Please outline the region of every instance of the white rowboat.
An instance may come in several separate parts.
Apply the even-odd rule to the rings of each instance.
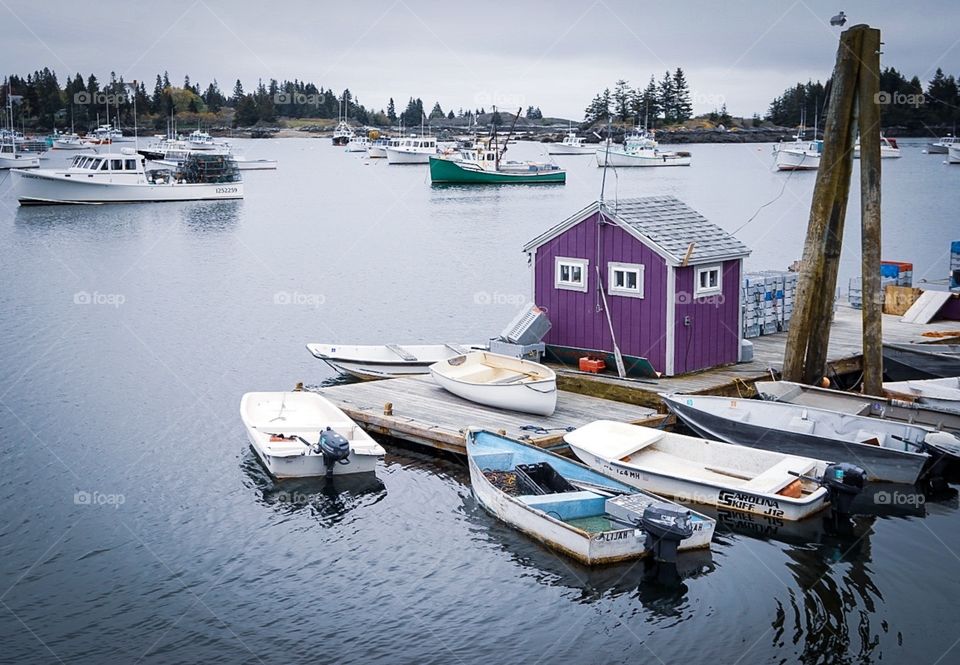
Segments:
[[[556,409],[557,389],[555,372],[539,363],[484,351],[474,351],[467,354],[437,362],[429,368],[434,380],[442,387],[461,398],[491,407],[531,413],[548,417]]]
[[[290,478],[367,473],[375,471],[377,462],[385,455],[384,449],[330,401],[315,392],[255,392],[245,394],[241,399],[240,410],[250,443],[268,472],[276,478]],[[334,459],[326,450],[320,439],[336,439],[335,434],[342,438],[341,443],[349,447],[343,459]]]
[[[337,372],[350,375],[362,380],[372,380],[405,376],[428,374],[430,366],[437,362],[465,354],[474,349],[483,348],[479,345],[438,344],[434,345],[350,345],[309,343],[305,346],[313,356],[325,362]]]
[[[584,463],[606,475],[632,486],[687,502],[693,502],[790,521],[798,521],[820,512],[831,504],[832,493],[821,479],[828,477],[846,479],[850,501],[863,485],[864,471],[856,467],[843,468],[823,461],[665,432],[657,429],[611,421],[595,421],[563,436],[571,449]]]

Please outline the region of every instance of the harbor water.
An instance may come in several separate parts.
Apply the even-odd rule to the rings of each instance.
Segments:
[[[303,348],[306,343],[479,342],[497,334],[530,298],[530,274],[521,245],[598,198],[602,173],[592,156],[556,157],[569,168],[566,186],[431,187],[426,166],[395,166],[348,153],[319,138],[240,141],[248,158],[277,158],[278,171],[245,172],[245,201],[19,208],[8,175],[0,173],[0,447],[5,470],[0,478],[0,662],[129,663],[703,663],[960,663],[960,641],[949,623],[960,588],[960,533],[955,490],[928,496],[905,487],[880,487],[862,499],[873,514],[840,526],[821,519],[790,526],[755,518],[722,516],[711,553],[682,557],[676,570],[641,562],[590,571],[548,550],[493,519],[472,499],[465,461],[393,444],[376,478],[276,483],[267,476],[250,449],[238,414],[241,394],[339,380]],[[801,255],[815,173],[773,173],[770,145],[692,145],[693,167],[608,171],[606,201],[655,194],[673,194],[751,246],[747,270],[783,269]],[[883,259],[914,263],[914,283],[946,277],[951,241],[959,239],[960,169],[904,140],[902,159],[883,161]],[[859,274],[859,187],[853,182],[839,285]],[[509,158],[533,158],[544,152],[541,144],[511,145]]]

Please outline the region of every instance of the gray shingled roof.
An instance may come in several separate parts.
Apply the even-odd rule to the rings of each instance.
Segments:
[[[658,245],[679,263],[683,261],[690,243],[695,243],[689,262],[693,264],[714,260],[746,256],[750,254],[749,248],[734,237],[673,196],[651,196],[633,199],[620,199],[617,203],[609,202],[604,204],[604,211],[615,216],[619,222],[629,226]]]

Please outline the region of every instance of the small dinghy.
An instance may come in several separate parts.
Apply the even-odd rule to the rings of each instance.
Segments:
[[[839,464],[676,434],[652,428],[603,420],[590,423],[563,436],[574,453],[588,466],[629,485],[686,502],[693,502],[790,521],[799,521],[832,506],[837,514],[847,514],[854,498],[864,487],[865,471],[851,464]]]
[[[440,361],[462,355],[481,346],[449,344],[400,346],[396,344],[376,345],[358,345],[316,344],[312,343],[306,345],[311,354],[327,363],[335,371],[353,376],[362,380],[372,380],[429,373],[429,366]]]
[[[900,395],[907,399],[917,402],[923,406],[950,414],[960,414],[960,377],[949,377],[947,378],[883,383],[884,390],[894,395]]]
[[[470,430],[465,439],[473,493],[481,505],[494,516],[550,547],[588,565],[607,564],[651,555],[661,560],[672,561],[677,551],[708,548],[715,529],[715,520],[657,496],[609,478],[577,462],[524,443],[489,432]]]
[[[932,457],[924,451],[926,438],[939,435],[919,427],[787,403],[711,396],[671,394],[661,396],[668,407],[691,428],[704,437],[793,455],[851,463],[864,469],[868,480],[914,484]]]
[[[246,394],[241,398],[240,411],[252,447],[270,474],[278,479],[367,473],[375,471],[377,462],[385,453],[384,449],[330,401],[320,395],[310,392],[255,392]]]
[[[883,363],[885,376],[893,381],[953,377],[960,376],[960,345],[930,344],[901,344],[885,343],[883,347]]]
[[[556,408],[557,394],[556,375],[554,371],[539,363],[484,351],[476,351],[435,363],[429,369],[435,381],[448,391],[464,399],[488,406],[546,416],[552,415]]]
[[[907,382],[898,390],[891,390],[889,396],[870,396],[782,380],[778,381],[757,381],[755,386],[761,398],[770,401],[778,401],[887,420],[938,430],[946,430],[960,434],[960,411],[953,413],[932,408],[922,402],[905,384],[915,382]],[[884,386],[901,385],[889,383]],[[960,401],[960,392],[956,398]]]

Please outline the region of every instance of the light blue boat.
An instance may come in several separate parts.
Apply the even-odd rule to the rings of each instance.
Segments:
[[[493,515],[546,545],[588,565],[607,564],[651,555],[664,560],[673,560],[677,551],[708,548],[716,526],[713,519],[653,494],[638,490],[595,471],[582,464],[528,444],[490,432],[471,430],[465,439],[473,492],[480,504]]]

